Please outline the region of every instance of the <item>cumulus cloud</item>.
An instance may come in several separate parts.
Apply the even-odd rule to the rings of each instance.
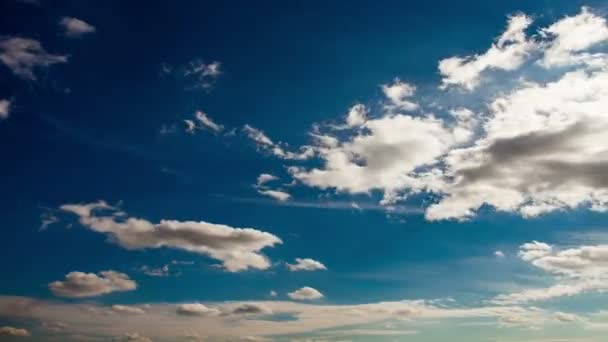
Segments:
[[[128,291],[135,290],[137,286],[136,282],[130,279],[128,275],[114,271],[109,270],[98,273],[99,274],[74,271],[67,274],[64,281],[56,281],[49,284],[48,286],[52,293],[57,296],[74,298],[87,297],[92,297],[119,291]]]
[[[331,126],[327,133],[321,125],[316,125],[311,133],[313,144],[301,147],[320,163],[305,165],[288,165],[288,171],[295,180],[307,186],[355,194],[367,194],[379,190],[384,196],[381,202],[387,208],[413,194],[433,194],[424,214],[428,220],[465,219],[473,217],[483,205],[500,211],[517,213],[525,217],[534,217],[548,212],[583,207],[598,211],[608,211],[608,145],[603,138],[608,127],[608,116],[602,109],[608,105],[608,58],[605,54],[604,36],[608,29],[605,19],[584,8],[579,15],[560,19],[530,38],[525,35],[532,19],[524,14],[510,16],[506,29],[485,54],[463,58],[458,56],[441,62],[444,86],[458,85],[473,90],[486,70],[520,71],[518,81],[501,84],[501,90],[494,94],[478,93],[474,97],[476,111],[463,107],[429,107],[442,111],[442,115],[429,113],[422,107],[416,115],[403,113],[414,108],[405,102],[415,103],[413,86],[398,80],[382,87],[389,101],[380,115],[371,115],[360,106],[351,110],[344,125]],[[568,62],[566,69],[556,58],[567,52],[569,59],[586,54],[595,46],[593,63]],[[271,152],[277,145],[259,130],[250,129],[250,137]],[[349,128],[349,121],[361,129],[337,132],[336,128]],[[518,69],[527,60],[534,72]],[[571,38],[583,35],[587,32],[587,39]]]
[[[30,333],[27,329],[17,328],[9,326],[2,326],[4,327],[0,327],[0,336],[24,337],[28,337],[32,335]]]
[[[272,234],[251,228],[234,228],[226,225],[192,221],[162,220],[157,224],[141,218],[128,217],[122,212],[104,202],[100,202],[85,204],[65,204],[59,208],[64,211],[75,214],[79,217],[79,222],[92,230],[110,236],[112,240],[122,247],[131,250],[167,247],[180,249],[208,256],[216,260],[220,260],[227,271],[234,272],[250,269],[266,269],[270,267],[270,263],[266,256],[260,253],[263,248],[282,243],[281,239]]]
[[[11,101],[10,101],[6,99],[1,99],[0,102],[0,121],[7,119],[8,119],[10,113],[11,107]]]
[[[71,17],[63,17],[58,23],[64,28],[64,32],[65,36],[73,38],[82,36],[86,34],[95,32],[96,28],[93,26],[80,19]]]
[[[265,305],[260,303],[252,303],[236,303],[218,304],[211,306],[199,303],[190,303],[182,304],[177,307],[176,313],[180,315],[189,316],[211,317],[216,316],[228,316],[235,315],[233,316],[246,315],[269,315],[273,313],[272,309]]]
[[[415,86],[401,81],[400,79],[396,78],[392,83],[383,85],[381,87],[384,94],[390,102],[387,108],[396,108],[402,110],[409,111],[414,110],[418,108],[418,104],[411,102],[410,98],[415,94],[416,88]],[[347,121],[348,123],[348,116]]]
[[[514,70],[520,67],[524,62],[532,50],[536,46],[534,42],[526,38],[525,31],[532,22],[531,17],[521,14],[514,15],[509,18],[507,28],[490,48],[484,54],[462,57],[456,56],[441,60],[439,64],[439,70],[442,76],[442,88],[446,88],[450,86],[459,86],[471,91],[480,83],[483,72],[487,70]]]
[[[504,258],[505,256],[504,252],[503,252],[499,250],[496,250],[498,251],[494,251],[496,252],[494,253],[496,257],[500,258]]]
[[[289,298],[293,299],[294,300],[313,300],[323,298],[324,296],[322,293],[315,289],[311,287],[306,286],[294,291],[287,294]]]
[[[4,37],[0,39],[0,61],[16,75],[22,78],[33,81],[37,79],[33,71],[37,68],[41,68],[48,67],[55,64],[62,63],[66,63],[68,59],[65,55],[54,55],[46,52],[38,40],[18,37]]]
[[[310,258],[296,258],[294,264],[287,263],[287,266],[290,271],[308,271],[323,270],[327,270],[326,266],[320,262]]]
[[[355,104],[349,110],[345,119],[346,125],[349,127],[358,127],[364,124],[367,118],[368,109],[362,104]]]
[[[534,241],[522,245],[518,254],[520,258],[541,270],[557,277],[558,282],[547,288],[540,288],[528,289],[515,293],[499,295],[494,299],[494,303],[509,304],[515,304],[547,300],[560,297],[573,296],[587,292],[598,291],[602,292],[608,290],[608,245],[582,246],[574,248],[560,249],[545,243]]]
[[[547,68],[583,63],[591,63],[598,62],[598,58],[605,56],[602,54],[594,54],[584,51],[596,45],[608,40],[608,28],[605,18],[595,15],[588,8],[583,7],[580,14],[573,16],[568,16],[549,26],[541,30],[541,35],[546,38],[550,39],[540,64]]]
[[[257,179],[256,186],[259,187],[263,186],[267,183],[278,179],[277,177],[271,174],[263,173],[264,174],[260,174]]]

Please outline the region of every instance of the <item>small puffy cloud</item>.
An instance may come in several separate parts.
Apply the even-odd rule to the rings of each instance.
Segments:
[[[2,326],[4,327],[0,327],[0,336],[24,337],[28,337],[32,335],[30,333],[27,329],[17,328],[9,326]]]
[[[510,16],[506,30],[503,33],[497,40],[484,54],[462,57],[452,57],[441,60],[439,64],[439,70],[442,76],[442,88],[453,86],[459,86],[472,91],[480,82],[483,71],[494,69],[497,70],[515,70],[521,66],[535,46],[534,42],[527,39],[525,31],[532,22],[530,17],[522,14]]]
[[[0,61],[16,75],[22,78],[33,81],[37,79],[33,71],[37,68],[41,68],[48,67],[55,64],[62,63],[66,63],[68,59],[67,56],[59,55],[54,55],[46,52],[38,40],[18,37],[5,37],[0,39]]]
[[[290,271],[308,271],[323,270],[327,270],[326,266],[320,262],[310,258],[296,258],[294,264],[287,263],[287,266]]]
[[[384,94],[390,101],[389,108],[394,108],[409,111],[417,109],[419,106],[415,103],[410,100],[410,99],[414,94],[416,90],[415,86],[401,81],[400,79],[396,78],[392,83],[383,85],[381,87]]]
[[[279,178],[271,174],[263,173],[258,176],[256,184],[257,187],[260,187],[271,181],[277,180]]]
[[[112,309],[113,312],[121,314],[145,314],[145,310],[139,307],[134,306],[118,305],[112,305],[111,309]]]
[[[8,119],[10,113],[11,107],[11,101],[6,99],[1,99],[0,102],[0,121],[7,119]]]
[[[348,127],[356,127],[360,126],[364,124],[367,118],[368,109],[362,104],[354,104],[348,112],[345,120]]]
[[[234,228],[226,225],[192,221],[162,220],[157,224],[144,219],[129,217],[101,200],[100,202],[85,204],[67,204],[60,207],[63,211],[79,215],[79,222],[92,230],[110,236],[112,241],[125,248],[131,250],[168,247],[205,255],[222,262],[225,269],[231,272],[236,272],[250,269],[266,269],[270,267],[270,261],[260,252],[263,248],[270,247],[282,243],[281,239],[272,234],[251,228]]]
[[[274,290],[271,290],[269,294],[271,297],[275,297],[279,294]]]
[[[179,305],[176,311],[178,314],[188,316],[212,316],[219,315],[220,311],[215,308],[206,306],[206,305],[198,303],[188,303]]]
[[[291,195],[288,193],[284,191],[278,190],[263,190],[261,189],[257,192],[263,195],[267,196],[279,201],[286,201],[290,199]]]
[[[64,33],[66,36],[71,38],[80,37],[86,34],[95,32],[96,28],[93,26],[80,19],[71,17],[63,17],[59,23],[64,29]]]
[[[287,294],[289,298],[293,299],[294,300],[313,300],[323,298],[324,296],[322,293],[315,289],[311,287],[306,286],[294,291]]]
[[[494,255],[499,258],[504,258],[505,256],[504,252],[503,252],[499,250],[498,250],[494,252]]]
[[[64,281],[56,281],[49,284],[49,288],[53,294],[57,296],[74,298],[87,297],[92,297],[119,291],[128,291],[135,290],[137,286],[136,282],[130,279],[128,275],[114,271],[108,270],[97,274],[74,271],[67,274]]]

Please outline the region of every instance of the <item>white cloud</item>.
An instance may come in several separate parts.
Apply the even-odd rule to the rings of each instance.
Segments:
[[[131,280],[128,275],[114,271],[108,270],[97,274],[74,271],[67,274],[64,281],[56,281],[49,284],[49,288],[56,296],[76,298],[97,296],[118,291],[131,291],[137,288],[135,281]]]
[[[63,63],[67,62],[67,56],[49,54],[44,50],[39,41],[32,39],[17,37],[5,37],[0,40],[0,61],[12,71],[16,75],[22,78],[30,80],[37,80],[34,71],[37,68],[49,67],[54,64]]]
[[[313,300],[323,298],[324,296],[322,293],[315,289],[311,287],[306,286],[292,292],[288,293],[288,297],[294,300]]]
[[[221,125],[216,123],[205,113],[201,111],[196,111],[195,116],[198,121],[202,126],[204,128],[210,129],[211,130],[215,132],[220,132],[225,128]]]
[[[290,271],[308,271],[323,270],[327,270],[326,266],[320,262],[309,258],[296,258],[294,264],[287,263],[287,266]]]
[[[498,251],[494,251],[496,252],[494,253],[496,257],[500,258],[504,258],[505,256],[504,252],[503,252],[499,250],[496,250]]]
[[[389,109],[394,108],[396,109],[409,111],[416,110],[419,105],[409,100],[414,94],[416,90],[415,86],[401,81],[400,79],[396,78],[392,83],[383,85],[381,87],[383,92],[385,96],[389,99],[390,103],[388,106]]]
[[[270,267],[270,262],[260,251],[266,247],[270,247],[283,242],[279,238],[272,234],[251,228],[234,228],[226,225],[192,221],[162,220],[158,223],[153,223],[144,219],[127,217],[121,212],[101,200],[97,203],[83,204],[70,204],[62,205],[59,209],[78,215],[80,224],[94,231],[109,235],[113,241],[124,248],[133,250],[151,248],[171,247],[205,255],[221,261],[225,269],[231,272],[243,271],[250,268],[259,269],[266,269]]]
[[[192,316],[208,316],[219,315],[219,310],[215,308],[209,307],[203,304],[197,303],[188,303],[186,304],[179,305],[177,309],[177,313],[181,315]]]
[[[271,290],[269,294],[271,297],[276,297],[278,294],[276,291],[272,290]]]
[[[153,268],[146,265],[142,266],[139,270],[145,274],[150,276],[159,277],[164,277],[169,276],[170,272],[170,266],[167,264],[157,268]]]
[[[357,127],[363,125],[367,119],[368,109],[362,104],[354,104],[348,112],[345,120],[348,127]]]
[[[601,292],[608,291],[608,245],[584,246],[560,250],[545,243],[533,241],[522,245],[518,254],[521,259],[546,272],[555,275],[559,282],[547,288],[535,288],[509,294],[498,295],[492,302],[501,304],[515,304],[547,300],[560,297],[573,296],[588,292],[597,291]]]
[[[591,13],[588,8],[583,7],[580,14],[573,16],[568,16],[562,19],[541,31],[542,36],[550,38],[548,46],[544,52],[544,57],[539,63],[547,68],[582,63],[591,63],[599,57],[604,57],[604,54],[591,54],[584,51],[600,43],[608,40],[608,27],[606,23],[606,19]]]
[[[248,137],[254,142],[258,148],[271,154],[279,158],[287,160],[304,160],[309,159],[313,156],[314,152],[309,146],[304,146],[297,152],[288,151],[283,147],[281,143],[276,143],[269,138],[264,132],[247,124],[243,128],[243,130]]]
[[[71,17],[63,17],[59,23],[64,29],[64,34],[68,37],[74,38],[75,37],[80,37],[86,34],[95,32],[96,28],[93,26],[80,19],[75,18]]]
[[[11,101],[10,101],[6,99],[1,99],[0,102],[0,121],[7,119],[8,119],[10,113],[11,107]]]
[[[111,309],[112,309],[113,312],[121,314],[145,314],[145,310],[139,307],[134,306],[118,305],[112,305]]]
[[[222,64],[217,61],[206,63],[201,60],[192,60],[183,70],[183,76],[190,79],[194,82],[195,86],[200,88],[207,89],[211,88],[215,83],[217,79],[222,73]]]
[[[272,198],[279,201],[286,201],[290,199],[291,195],[288,193],[284,191],[278,190],[258,190],[258,193]]]
[[[271,181],[277,180],[279,178],[271,174],[263,173],[258,176],[256,184],[257,187],[260,187]]]
[[[16,328],[9,326],[2,326],[4,327],[0,327],[0,336],[4,336],[23,337],[27,337],[31,336],[30,332],[28,330],[20,328]]]
[[[524,62],[530,53],[535,47],[535,43],[527,39],[525,31],[532,22],[531,18],[522,14],[510,16],[507,28],[497,40],[484,54],[462,57],[452,57],[441,60],[439,64],[439,71],[443,77],[442,82],[442,88],[453,86],[460,86],[468,90],[473,90],[480,83],[482,74],[484,71],[493,69],[510,71],[519,68]]]

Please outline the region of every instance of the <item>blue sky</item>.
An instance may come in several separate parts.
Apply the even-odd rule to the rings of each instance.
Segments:
[[[11,0],[0,3],[0,143],[4,147],[0,172],[1,249],[4,272],[0,286],[0,339],[54,341],[393,341],[600,342],[607,332],[608,235],[605,230],[608,205],[608,146],[603,139],[608,128],[608,8],[604,1],[551,1],[347,2],[299,1],[160,2]]]

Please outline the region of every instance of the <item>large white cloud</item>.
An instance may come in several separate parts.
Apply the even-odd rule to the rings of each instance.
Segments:
[[[67,204],[60,206],[61,210],[79,215],[79,222],[94,231],[108,235],[118,244],[127,249],[136,249],[171,247],[205,255],[221,261],[225,269],[232,272],[242,271],[250,268],[259,269],[266,269],[270,267],[270,263],[267,257],[260,253],[263,248],[282,243],[281,239],[272,234],[251,228],[234,228],[226,225],[192,221],[162,220],[158,223],[153,223],[144,219],[129,217],[124,217],[124,213],[102,201],[96,203],[84,204]]]
[[[415,108],[403,102],[416,103],[413,98],[415,87],[399,80],[382,88],[390,102],[377,114],[360,105],[351,108],[343,124],[317,125],[310,134],[314,142],[301,148],[320,160],[321,164],[289,165],[288,170],[294,179],[307,186],[350,193],[369,193],[376,190],[385,194],[381,204],[390,206],[412,194],[424,192],[435,195],[426,210],[428,220],[465,219],[474,216],[479,208],[486,205],[500,211],[517,213],[525,217],[537,216],[547,212],[584,207],[600,211],[608,210],[608,141],[604,137],[608,129],[608,115],[604,109],[608,107],[608,59],[603,52],[608,31],[605,19],[585,8],[577,15],[560,19],[532,36],[527,36],[526,31],[532,22],[529,16],[520,14],[510,17],[505,31],[485,54],[466,58],[457,57],[442,61],[443,85],[457,85],[474,90],[485,70],[494,69],[513,72],[512,79],[506,82],[499,77],[486,79],[498,84],[466,98],[475,111],[459,106],[449,107],[437,105],[443,93],[435,94],[427,107],[420,105],[416,114],[405,113]],[[278,145],[258,130],[250,130],[252,139],[271,150]],[[565,54],[570,61],[557,63],[556,58]],[[582,63],[579,57],[592,55],[594,60]],[[518,70],[527,60],[529,67]],[[446,63],[455,64],[446,70]],[[285,151],[274,154],[281,157]]]
[[[6,37],[0,39],[0,61],[12,71],[17,76],[30,80],[37,80],[34,72],[36,68],[41,68],[50,66],[54,64],[63,63],[67,63],[68,57],[63,55],[54,55],[49,53],[44,49],[39,41],[33,39],[18,37]]]
[[[128,291],[135,290],[137,286],[136,282],[130,279],[128,275],[116,271],[108,270],[97,274],[80,272],[76,271],[68,273],[63,281],[55,281],[49,284],[49,288],[56,296],[77,298],[84,297],[92,297],[119,291]]]

